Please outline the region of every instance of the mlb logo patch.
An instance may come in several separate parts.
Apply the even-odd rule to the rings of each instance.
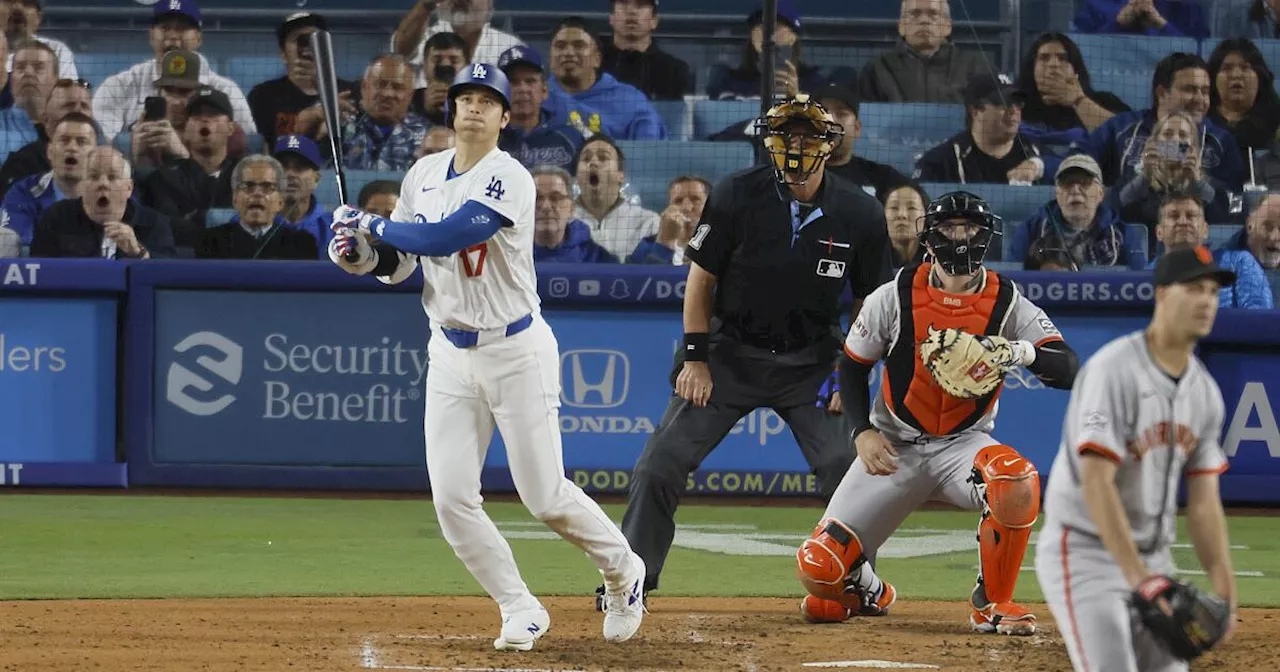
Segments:
[[[832,278],[843,278],[845,274],[846,262],[827,259],[820,259],[817,265],[816,274],[821,277]]]

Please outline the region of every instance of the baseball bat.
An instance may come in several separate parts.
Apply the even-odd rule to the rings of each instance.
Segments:
[[[349,205],[344,164],[341,113],[339,105],[336,69],[331,34],[326,30],[317,30],[310,35],[311,48],[315,59],[318,96],[328,132],[328,140],[330,155],[332,159],[339,200],[342,205]],[[344,257],[352,263],[356,260],[354,251]]]

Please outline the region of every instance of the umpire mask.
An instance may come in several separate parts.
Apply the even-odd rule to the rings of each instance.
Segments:
[[[944,272],[952,276],[970,275],[980,270],[993,237],[1000,234],[1001,220],[983,199],[969,192],[958,191],[946,194],[934,200],[927,206],[919,242],[928,250],[935,263],[939,264]]]
[[[807,95],[802,93],[775,106],[756,122],[757,132],[763,136],[763,144],[769,155],[779,182],[788,185],[803,185],[813,173],[817,171],[840,142],[845,131],[826,109]]]

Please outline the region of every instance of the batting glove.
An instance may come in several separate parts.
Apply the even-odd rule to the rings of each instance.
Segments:
[[[370,234],[366,231],[345,228],[338,231],[329,244],[328,252],[331,260],[346,272],[356,275],[364,275],[373,270],[377,263],[377,257],[369,241]]]
[[[339,207],[334,211],[331,229],[336,232],[346,229],[353,229],[375,234],[379,233],[380,229],[377,225],[385,220],[379,216],[344,205]]]

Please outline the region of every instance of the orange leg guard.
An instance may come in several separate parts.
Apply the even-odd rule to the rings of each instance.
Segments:
[[[829,600],[834,600],[849,608],[856,609],[861,606],[860,598],[849,585],[850,578],[866,561],[860,541],[852,530],[834,518],[828,518],[821,521],[797,552],[797,576],[810,595]]]
[[[978,539],[980,547],[980,580],[988,602],[999,603],[1011,601],[1032,528],[1038,517],[1040,506],[1040,481],[1036,467],[1010,446],[994,445],[982,449],[975,458],[973,482],[985,505],[979,528]]]

